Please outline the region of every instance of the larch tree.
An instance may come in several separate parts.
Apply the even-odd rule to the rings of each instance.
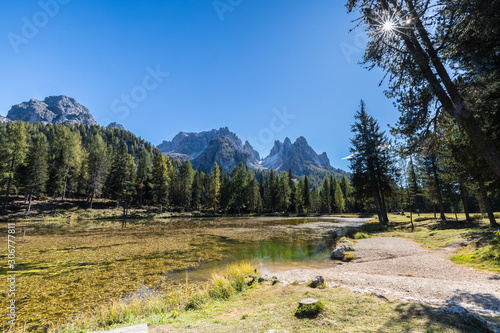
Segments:
[[[217,162],[214,162],[212,173],[210,177],[209,198],[211,207],[212,207],[214,214],[216,214],[217,213],[220,206],[221,194],[221,183],[219,167],[218,168]]]
[[[28,201],[28,206],[27,211],[30,213],[33,196],[39,196],[44,193],[46,184],[48,177],[48,163],[47,165],[48,147],[46,137],[41,132],[33,136],[32,142],[28,152],[26,161],[27,163],[25,177],[25,190]]]
[[[81,139],[79,132],[72,131],[68,126],[59,125],[55,127],[55,132],[49,152],[49,157],[50,163],[49,167],[50,171],[49,178],[50,182],[50,186],[55,196],[60,193],[62,201],[66,198],[66,192],[69,178],[77,174],[81,165],[82,152]]]
[[[335,211],[338,213],[343,213],[345,209],[345,199],[339,182],[337,181],[335,185],[336,186],[335,191],[334,203]]]
[[[110,164],[107,147],[102,138],[99,134],[94,134],[89,143],[89,149],[87,165],[88,170],[87,193],[87,199],[90,209],[92,209],[95,196],[100,196],[108,175]]]
[[[8,202],[16,168],[21,165],[26,157],[26,153],[28,146],[26,123],[22,122],[12,122],[7,125],[7,132],[0,148],[0,153],[4,162],[2,168],[1,177],[5,179],[6,183],[6,187],[4,207]]]
[[[164,207],[168,205],[169,192],[168,194],[170,180],[170,172],[167,160],[163,154],[159,154],[155,157],[153,165],[151,181],[153,200],[154,204],[160,206],[160,213],[162,213]]]
[[[137,179],[139,190],[139,205],[142,206],[143,204],[144,190],[148,188],[148,184],[150,180],[152,172],[152,168],[151,155],[149,151],[144,147],[140,151],[137,166]]]

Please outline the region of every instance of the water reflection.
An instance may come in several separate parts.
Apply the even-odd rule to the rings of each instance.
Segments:
[[[221,240],[229,245],[224,259],[217,261],[213,261],[199,262],[199,266],[185,270],[175,270],[166,273],[166,278],[173,282],[186,282],[186,272],[190,281],[203,281],[208,279],[212,274],[221,270],[234,263],[245,261],[249,262],[263,274],[270,274],[284,269],[303,268],[321,268],[333,266],[329,255],[335,246],[336,238],[332,233],[326,234],[321,230],[308,230],[306,233],[297,231],[296,239],[293,234],[285,238],[274,238],[270,240],[250,242],[239,242],[232,239]]]

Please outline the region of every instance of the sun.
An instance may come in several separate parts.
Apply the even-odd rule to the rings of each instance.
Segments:
[[[388,32],[393,30],[394,28],[394,24],[391,20],[387,21],[383,24],[382,28],[383,30]]]

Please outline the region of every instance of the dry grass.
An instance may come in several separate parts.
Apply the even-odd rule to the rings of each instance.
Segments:
[[[60,332],[83,332],[95,330],[109,329],[125,325],[131,325],[142,322],[146,322],[159,324],[168,322],[170,318],[174,318],[181,312],[199,308],[212,300],[226,300],[233,296],[246,290],[251,287],[252,283],[246,284],[245,278],[254,274],[253,268],[248,262],[229,266],[224,272],[216,274],[205,284],[191,287],[187,284],[167,293],[146,291],[133,297],[115,301],[110,306],[103,306],[64,325]],[[256,275],[249,281],[256,281]]]
[[[485,331],[475,321],[457,316],[436,313],[423,305],[405,303],[369,294],[355,294],[343,288],[312,289],[304,285],[284,285],[278,284],[274,286],[265,285],[224,301],[215,301],[208,303],[198,310],[182,312],[168,319],[167,323],[159,325],[151,324],[149,331],[153,333],[171,332],[262,332],[273,329],[278,329],[290,332],[476,332]],[[295,313],[299,299],[313,297],[318,299],[325,305],[316,318],[296,318]]]

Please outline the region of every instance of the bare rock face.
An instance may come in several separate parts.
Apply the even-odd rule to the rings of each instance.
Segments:
[[[9,119],[5,117],[0,115],[0,123],[8,123],[12,121],[10,120]]]
[[[123,130],[125,130],[125,127],[122,125],[118,123],[114,122],[113,122],[111,123],[107,126],[107,127]]]
[[[41,101],[35,99],[15,105],[11,109],[6,117],[12,121],[24,121],[32,123],[39,122],[54,124],[73,124],[98,125],[86,107],[76,102],[75,99],[65,96],[50,96]]]
[[[293,174],[299,175],[308,174],[314,171],[328,171],[333,169],[325,152],[320,155],[317,154],[304,137],[300,137],[292,144],[289,138],[286,138],[282,144],[280,141],[275,141],[274,147],[271,150],[269,156],[264,159],[261,163],[263,167],[280,171],[287,171],[291,169]]]
[[[174,137],[171,141],[163,141],[158,147],[162,153],[173,158],[184,160],[189,159],[195,169],[212,172],[214,162],[228,172],[240,163],[249,167],[254,167],[258,165],[259,159],[259,155],[248,142],[243,143],[237,136],[226,127],[218,129],[199,133],[191,133],[181,132]]]
[[[323,172],[327,174],[345,174],[344,171],[332,167],[326,153],[317,154],[304,137],[299,137],[293,144],[288,137],[282,142],[276,141],[269,155],[261,160],[259,154],[247,140],[244,144],[236,134],[230,131],[226,126],[220,129],[196,133],[179,132],[171,141],[163,141],[158,147],[163,154],[182,161],[190,160],[195,169],[212,172],[214,161],[228,173],[240,163],[249,168],[266,170],[288,171],[291,169],[293,174],[298,176],[310,174],[316,172]]]

